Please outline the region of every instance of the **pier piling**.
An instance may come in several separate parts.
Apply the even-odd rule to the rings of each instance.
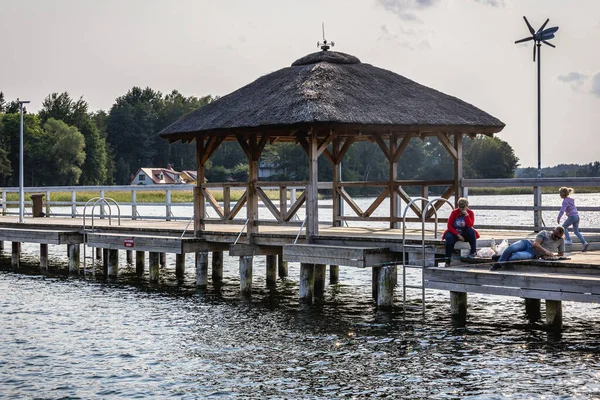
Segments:
[[[451,316],[461,319],[466,319],[467,309],[467,292],[458,292],[450,291],[450,296]]]
[[[379,268],[378,279],[378,289],[377,304],[379,308],[385,309],[389,309],[393,306],[394,288],[395,284],[394,280],[395,268],[394,266],[387,266]]]
[[[324,298],[325,291],[326,269],[326,264],[315,264],[314,269],[314,287],[313,291],[315,299],[320,300]]]
[[[239,260],[240,286],[242,296],[250,296],[252,291],[252,284],[253,262],[253,256],[241,256]]]
[[[149,252],[149,281],[152,282],[158,282],[159,278],[159,270],[160,256],[158,252]]]
[[[301,263],[300,270],[299,293],[299,299],[301,303],[311,304],[313,302],[314,286],[314,264]]]
[[[268,287],[275,286],[277,277],[277,255],[266,255],[266,283]]]
[[[560,329],[562,326],[562,302],[554,300],[545,300],[546,308],[546,323],[549,328],[554,329]]]
[[[185,270],[185,254],[178,254],[180,253],[176,254],[176,275],[177,279],[181,280],[184,278]]]
[[[69,263],[68,261],[69,274],[78,274],[80,265],[80,244],[68,244],[68,249]]]
[[[208,283],[208,252],[195,252],[196,270],[196,285],[203,288],[207,287]]]
[[[136,273],[139,277],[144,275],[145,263],[145,252],[143,251],[136,251]]]
[[[337,265],[330,265],[329,268],[330,284],[334,285],[339,283],[339,266]]]
[[[21,250],[21,243],[19,242],[12,242],[12,254],[11,265],[13,270],[17,270],[18,269],[20,264]]]
[[[213,284],[221,283],[223,279],[223,251],[213,251],[212,256],[212,278]]]
[[[40,243],[40,268],[47,271],[48,269],[48,244],[46,244],[42,243],[41,245]]]
[[[118,275],[118,267],[119,257],[118,250],[111,249],[109,250],[108,259],[108,273],[107,273],[109,277],[117,277]]]

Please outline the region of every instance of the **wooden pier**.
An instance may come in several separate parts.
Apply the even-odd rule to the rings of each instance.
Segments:
[[[252,293],[253,257],[266,256],[267,285],[272,285],[278,276],[287,276],[287,262],[300,262],[299,301],[309,303],[321,300],[325,291],[325,266],[330,268],[330,284],[339,283],[339,268],[372,268],[372,293],[379,307],[388,308],[393,306],[397,297],[415,287],[398,277],[406,264],[423,266],[423,281],[415,288],[446,290],[451,294],[451,313],[463,319],[467,311],[467,292],[525,298],[528,312],[534,318],[540,314],[540,300],[546,300],[546,319],[548,326],[560,326],[562,322],[561,301],[600,303],[600,251],[600,237],[588,235],[593,241],[590,252],[579,253],[575,243],[571,259],[563,261],[532,260],[518,263],[514,270],[489,271],[491,260],[468,260],[459,258],[460,246],[456,249],[455,261],[451,267],[443,266],[444,243],[427,230],[423,239],[420,230],[406,230],[404,244],[401,229],[320,227],[319,234],[308,243],[295,227],[265,226],[253,234],[250,244],[238,225],[207,225],[202,233],[196,236],[186,230],[186,224],[178,221],[154,221],[124,220],[118,227],[103,219],[96,220],[93,231],[90,226],[84,227],[81,220],[69,218],[28,218],[20,225],[14,217],[0,217],[0,240],[12,242],[12,264],[14,270],[18,270],[22,242],[40,244],[40,268],[48,269],[47,245],[68,245],[69,274],[82,273],[81,246],[101,250],[105,258],[103,271],[107,277],[118,275],[118,251],[135,252],[136,271],[141,275],[148,270],[148,279],[155,282],[159,280],[161,254],[176,254],[176,276],[182,276],[185,266],[185,254],[195,253],[196,284],[201,287],[209,285],[208,253],[213,252],[212,283],[217,284],[223,279],[223,251],[240,258],[240,294],[248,296]],[[482,237],[478,242],[479,247],[488,246],[491,238],[513,241],[528,236],[533,239],[535,233],[499,231],[481,231]]]

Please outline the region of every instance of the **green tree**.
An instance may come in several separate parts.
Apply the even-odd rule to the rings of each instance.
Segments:
[[[116,168],[116,184],[128,184],[130,174],[135,172],[141,167],[154,167],[154,158],[157,152],[155,147],[157,123],[162,105],[162,94],[149,88],[143,89],[135,86],[123,96],[118,98],[109,113],[107,124],[107,140],[114,151],[114,156],[117,161]]]
[[[38,171],[43,168],[40,164],[40,159],[46,156],[48,150],[40,147],[39,142],[43,138],[44,133],[40,126],[39,119],[36,115],[28,114],[24,114],[23,119],[24,157],[23,161],[24,173],[24,185],[31,186],[35,183],[39,183]],[[0,146],[7,154],[9,161],[10,167],[4,166],[5,171],[11,170],[12,174],[1,176],[5,184],[11,186],[19,186],[19,180],[20,129],[20,113],[7,113],[0,115],[2,121],[0,129]]]
[[[76,128],[61,121],[50,118],[44,125],[44,131],[47,133],[45,139],[48,151],[47,165],[52,172],[52,184],[57,185],[74,185],[78,184],[82,171],[81,167],[84,165],[86,155],[85,150],[85,137]]]
[[[96,125],[96,120],[88,110],[88,103],[81,98],[74,102],[66,91],[62,93],[53,93],[46,97],[38,114],[43,124],[51,118],[65,122],[68,125],[76,127],[84,136],[86,153],[85,162],[82,168],[82,173],[80,181],[82,185],[100,185],[112,182],[107,177],[107,157],[106,140]]]
[[[506,178],[513,178],[518,164],[519,159],[515,156],[514,151],[508,143],[496,137],[490,138],[486,136],[479,136],[472,141],[464,153],[465,176],[470,178],[481,179]]]
[[[0,91],[0,113],[3,113],[4,111],[5,106],[6,102],[5,101],[3,92]]]

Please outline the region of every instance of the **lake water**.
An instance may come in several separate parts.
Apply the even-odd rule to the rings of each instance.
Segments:
[[[482,399],[600,399],[600,305],[563,302],[564,330],[560,333],[545,332],[541,323],[528,321],[521,299],[469,294],[468,319],[464,325],[451,320],[448,292],[428,290],[426,316],[400,313],[401,293],[396,291],[396,309],[391,312],[378,312],[371,297],[371,271],[340,267],[340,285],[327,286],[324,303],[308,307],[297,303],[299,266],[291,263],[289,279],[279,280],[275,289],[266,289],[264,257],[255,257],[253,296],[249,299],[240,298],[237,259],[225,256],[224,286],[196,289],[192,256],[187,256],[187,270],[182,283],[175,278],[172,258],[157,285],[136,277],[134,267],[122,264],[118,280],[107,282],[82,277],[68,278],[60,271],[47,274],[32,273],[27,266],[19,273],[8,272],[11,254],[6,250],[0,260],[0,362],[0,398],[22,399],[93,398],[251,398],[324,399],[333,398]],[[66,248],[50,246],[50,263],[66,269]],[[24,264],[36,264],[38,246],[24,246]],[[582,223],[591,224],[595,217],[582,215]],[[598,197],[589,196],[588,205],[599,205]],[[577,195],[578,205],[583,205],[588,195]],[[481,199],[471,195],[471,202],[476,205]],[[513,205],[521,196],[511,196]]]

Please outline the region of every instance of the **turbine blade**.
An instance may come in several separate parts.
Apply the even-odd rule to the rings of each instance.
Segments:
[[[554,48],[556,47],[556,46],[544,40],[542,40],[542,44],[543,43]]]
[[[537,32],[539,33],[539,32],[543,31],[545,27],[549,21],[549,17],[539,29]]]
[[[533,35],[535,34],[535,30],[533,28],[530,24],[525,16],[523,16],[523,20],[524,19],[531,34]]]
[[[533,40],[533,37],[529,37],[525,38],[515,41],[515,43],[520,43],[528,41]]]

